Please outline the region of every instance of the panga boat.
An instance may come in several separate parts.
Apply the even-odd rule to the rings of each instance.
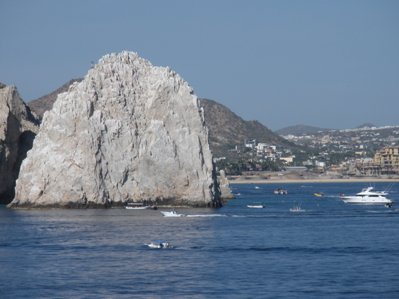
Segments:
[[[285,189],[279,188],[277,190],[276,188],[273,192],[274,194],[279,195],[287,195],[288,193],[289,192]]]
[[[299,212],[303,212],[307,211],[303,209],[299,206],[295,206],[292,208],[290,208],[290,212],[298,213]]]
[[[374,189],[373,187],[370,187],[362,189],[362,191],[353,196],[342,196],[341,198],[345,203],[360,204],[382,204],[390,206],[393,202],[392,200],[387,198],[388,193],[384,191],[373,191]]]
[[[168,242],[161,240],[156,240],[149,243],[143,244],[145,245],[152,249],[158,249],[169,248],[173,248],[173,246]]]
[[[255,204],[253,205],[247,205],[248,208],[259,208],[257,209],[261,208],[264,208],[264,205],[259,204]]]
[[[184,214],[180,214],[178,213],[174,210],[170,211],[161,211],[162,215],[166,217],[181,217],[185,216]]]
[[[125,206],[125,209],[131,209],[138,210],[142,210],[150,208],[151,207],[145,206]]]
[[[142,203],[128,203],[125,207],[125,209],[143,210],[146,209],[152,209],[156,210],[158,208],[155,206],[149,206],[145,205]]]

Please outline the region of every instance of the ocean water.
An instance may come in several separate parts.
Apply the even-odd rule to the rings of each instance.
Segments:
[[[380,183],[375,185],[377,189],[391,188],[390,197],[397,201],[398,205],[391,208],[380,206],[360,206],[344,204],[338,197],[338,193],[353,194],[368,185],[357,183],[322,184],[305,183],[278,185],[232,185],[233,191],[238,197],[219,209],[176,209],[190,217],[164,218],[159,211],[114,209],[100,210],[12,210],[0,207],[0,298],[399,298],[399,184]],[[143,244],[155,239],[164,239],[176,246],[171,249],[150,249]],[[274,195],[272,190],[279,187],[288,189],[289,195]],[[265,204],[264,209],[248,209],[246,205],[256,203]],[[288,210],[297,204],[306,211],[294,214]],[[314,192],[322,192],[326,195],[321,198],[313,196]]]

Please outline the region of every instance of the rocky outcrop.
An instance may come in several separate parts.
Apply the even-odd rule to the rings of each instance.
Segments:
[[[82,81],[81,77],[76,79],[73,79],[66,83],[64,85],[50,93],[39,98],[31,101],[27,103],[29,107],[35,114],[41,120],[45,112],[52,109],[53,105],[57,98],[58,94],[69,91],[68,90],[70,85],[74,84],[73,83]]]
[[[17,178],[22,160],[26,157],[26,153],[32,146],[33,140],[38,130],[38,121],[21,99],[15,86],[6,86],[0,82],[0,204],[8,204],[14,198],[14,193],[15,181]]]
[[[225,201],[227,201],[234,198],[234,196],[231,190],[229,182],[227,178],[224,170],[220,170],[219,173],[218,180],[221,193],[221,198]]]
[[[16,184],[16,195],[9,207],[83,207],[121,205],[128,201],[140,202],[145,201],[160,205],[213,206],[220,206],[220,193],[208,141],[208,135],[197,99],[189,85],[177,74],[168,68],[151,66],[151,63],[130,52],[123,52],[104,56],[94,68],[90,69],[83,81],[72,84],[67,92],[59,94],[52,110],[45,113],[43,119],[40,131],[36,138],[32,149],[22,164],[20,174]]]

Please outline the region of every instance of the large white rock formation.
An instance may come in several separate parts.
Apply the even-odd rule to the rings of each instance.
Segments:
[[[168,68],[154,66],[148,61],[131,52],[105,55],[94,68],[90,69],[82,82],[73,84],[66,93],[59,94],[52,110],[45,113],[39,133],[36,138],[32,149],[22,164],[20,174],[16,184],[16,195],[10,207],[85,207],[119,205],[129,201],[149,201],[159,205],[220,206],[219,191],[208,142],[208,136],[198,104],[197,98],[188,84],[177,74]]]
[[[9,203],[14,196],[14,191],[15,181],[17,177],[22,160],[26,157],[26,152],[31,148],[34,137],[38,130],[38,121],[25,104],[20,97],[15,86],[6,86],[0,82],[0,203]]]

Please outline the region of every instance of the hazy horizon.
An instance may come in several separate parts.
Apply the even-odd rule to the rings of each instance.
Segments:
[[[198,2],[182,1],[118,1],[52,1],[48,0],[26,1],[3,0],[0,4],[2,15],[0,25],[3,29],[0,47],[0,82],[16,85],[22,98],[27,102],[52,92],[71,79],[84,76],[92,64],[108,53],[125,50],[134,51],[157,66],[169,66],[183,77],[193,88],[197,96],[212,99],[226,106],[245,120],[257,120],[272,130],[299,124],[332,129],[354,128],[365,123],[372,123],[377,126],[398,125],[399,94],[399,1],[371,1],[350,0],[346,1],[205,1]]]

